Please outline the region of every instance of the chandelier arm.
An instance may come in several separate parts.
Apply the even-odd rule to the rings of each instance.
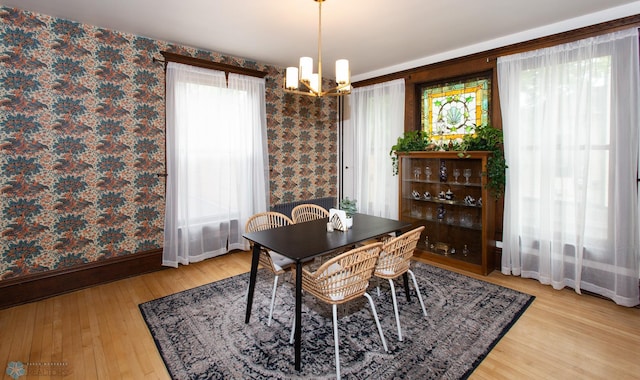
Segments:
[[[308,92],[304,91],[287,89],[285,92],[300,95],[302,95],[314,97],[320,97],[320,94],[318,94],[314,92]]]
[[[342,84],[331,88],[323,92],[319,93],[319,96],[323,96],[327,95],[328,96],[338,96],[345,95],[346,93],[339,91],[341,90],[351,86],[349,85],[351,84]]]
[[[336,97],[345,95],[351,92],[340,91],[351,86],[348,84],[344,84],[333,87],[321,93],[315,91],[305,82],[300,82],[310,91],[305,91],[289,89],[285,89],[285,92],[301,95],[316,97],[330,96],[334,96]]]
[[[306,88],[311,92],[309,93],[315,94],[319,94],[319,91],[315,89],[312,88],[311,84],[307,81],[302,81],[298,82],[300,83]]]

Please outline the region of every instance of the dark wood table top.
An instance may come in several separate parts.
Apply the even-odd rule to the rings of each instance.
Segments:
[[[353,219],[353,225],[348,231],[341,231],[335,230],[331,232],[326,230],[327,218],[267,230],[242,234],[245,238],[282,255],[297,261],[307,260],[327,253],[340,248],[345,247],[389,233],[403,230],[411,226],[411,223],[362,214],[354,214]]]

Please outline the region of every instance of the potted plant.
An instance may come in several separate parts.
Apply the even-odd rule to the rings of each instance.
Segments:
[[[353,222],[353,215],[357,212],[357,208],[356,206],[357,200],[353,200],[348,197],[342,199],[339,204],[339,209],[344,210],[347,218],[347,227],[349,228],[352,226]]]
[[[483,174],[487,176],[487,188],[495,198],[499,198],[503,196],[505,191],[506,171],[507,166],[503,150],[503,137],[502,130],[493,127],[489,125],[476,126],[473,134],[469,134],[464,136],[461,141],[452,141],[447,144],[440,142],[432,141],[429,135],[424,131],[406,131],[403,136],[399,137],[396,144],[391,147],[390,155],[392,159],[393,175],[398,175],[398,159],[396,152],[425,151],[433,151],[437,150],[454,151],[459,151],[458,156],[462,158],[466,156],[466,151],[490,151],[492,154],[487,163],[486,173]]]

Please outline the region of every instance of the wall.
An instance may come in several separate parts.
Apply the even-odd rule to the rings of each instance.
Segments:
[[[153,57],[162,58],[159,52],[166,51],[267,72],[266,101],[270,169],[271,205],[336,195],[336,98],[314,98],[285,94],[281,89],[283,69],[247,60],[100,28],[6,7],[0,7],[0,181],[1,202],[0,207],[0,279],[4,280],[162,248],[164,209],[164,181],[156,175],[164,171],[164,74],[162,64],[152,62]]]

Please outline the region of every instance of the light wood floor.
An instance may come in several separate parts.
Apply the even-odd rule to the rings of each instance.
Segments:
[[[140,303],[248,271],[250,266],[250,253],[238,252],[195,264],[139,276],[0,311],[0,369],[4,379],[11,379],[5,372],[9,362],[35,363],[40,372],[53,369],[37,363],[58,363],[57,373],[70,373],[66,378],[81,379],[115,379],[170,378],[138,309]],[[489,277],[472,276],[534,295],[536,299],[526,312],[474,372],[471,379],[640,379],[640,309],[620,307],[610,301],[587,295],[578,295],[570,289],[557,291],[536,281],[506,276],[494,271]],[[19,379],[60,379],[61,376],[27,376]]]

